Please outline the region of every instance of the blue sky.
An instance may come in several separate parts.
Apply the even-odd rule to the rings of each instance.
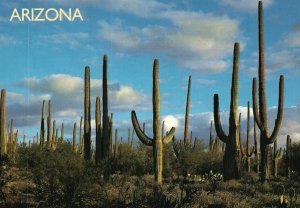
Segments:
[[[164,1],[152,0],[113,0],[108,2],[101,0],[74,1],[66,0],[43,0],[39,1],[21,0],[3,0],[0,4],[0,44],[1,68],[0,87],[7,90],[7,99],[8,119],[13,118],[17,127],[30,138],[38,130],[42,100],[51,98],[53,105],[53,114],[58,123],[65,121],[69,134],[74,121],[78,122],[83,112],[83,72],[86,65],[91,66],[92,90],[92,104],[95,100],[95,96],[101,95],[102,59],[103,54],[107,54],[109,59],[110,103],[110,111],[114,113],[114,125],[126,136],[126,129],[131,126],[130,119],[130,111],[135,109],[140,122],[145,121],[151,135],[152,104],[151,100],[153,59],[158,58],[160,62],[160,73],[162,104],[161,113],[166,122],[166,127],[177,126],[177,139],[182,136],[188,75],[192,75],[191,103],[190,114],[191,119],[190,128],[195,136],[207,140],[210,121],[213,117],[212,113],[213,94],[218,92],[220,99],[220,106],[225,131],[227,132],[228,112],[229,108],[233,45],[235,41],[241,44],[240,65],[240,84],[239,105],[245,127],[247,101],[251,99],[251,88],[252,78],[257,75],[257,0],[205,0],[201,1],[193,0]],[[300,38],[300,19],[298,13],[300,6],[298,0],[264,0],[265,42],[265,57],[267,73],[267,102],[269,109],[270,124],[272,128],[275,119],[278,96],[278,81],[280,73],[285,76],[285,117],[279,139],[282,145],[287,134],[291,134],[292,138],[300,138],[299,94]],[[9,22],[9,18],[14,8],[79,8],[85,21],[66,22]]]

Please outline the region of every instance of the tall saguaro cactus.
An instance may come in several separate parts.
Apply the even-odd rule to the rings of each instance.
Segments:
[[[103,158],[104,158],[109,156],[111,151],[110,150],[111,142],[109,132],[109,124],[108,105],[108,90],[107,71],[107,65],[108,60],[107,55],[104,55],[103,58],[103,69],[102,86],[103,94],[102,92],[103,99],[102,97],[103,103],[103,115],[102,120],[103,118],[102,125],[102,146],[101,153]]]
[[[281,75],[279,81],[279,92],[278,107],[277,116],[274,128],[272,133],[270,135],[268,124],[267,112],[266,95],[265,71],[264,62],[264,42],[263,19],[263,6],[262,1],[259,1],[258,8],[258,12],[259,46],[259,59],[258,76],[259,88],[258,92],[259,102],[259,107],[257,104],[257,93],[256,86],[257,88],[256,78],[253,78],[252,94],[253,104],[253,110],[254,118],[260,130],[260,138],[261,160],[261,180],[264,181],[268,178],[266,172],[267,147],[275,141],[281,126],[283,115],[284,91],[284,77],[285,76]]]
[[[169,143],[172,139],[175,133],[175,129],[174,126],[164,138],[161,137],[161,131],[160,108],[160,100],[159,77],[159,62],[155,58],[153,66],[153,90],[152,95],[153,111],[153,138],[148,137],[142,130],[137,119],[135,111],[132,111],[131,114],[132,122],[137,135],[141,142],[146,145],[153,147],[153,152],[155,180],[158,184],[162,184],[163,156],[163,146]]]
[[[189,76],[188,85],[187,97],[186,102],[185,120],[184,135],[184,145],[187,145],[188,143],[188,132],[189,116],[190,100],[190,96],[191,80],[191,76]]]
[[[84,156],[85,160],[90,160],[91,158],[91,125],[90,102],[90,69],[87,65],[85,68],[85,72],[84,91]]]
[[[100,97],[97,97],[96,100],[95,116],[96,132],[96,149],[95,160],[97,165],[100,162],[101,158],[101,148],[102,144],[101,137],[101,121],[100,104]]]
[[[48,103],[48,110],[47,125],[47,148],[50,148],[51,146],[51,138],[52,140],[51,135],[51,130],[52,132],[51,125],[51,100],[49,100]]]
[[[240,161],[241,153],[239,149],[239,139],[238,116],[238,77],[239,55],[239,43],[235,43],[234,47],[233,68],[232,76],[231,93],[230,109],[229,122],[229,134],[225,135],[224,131],[223,131],[220,119],[219,108],[219,99],[218,94],[214,94],[214,120],[216,132],[218,136],[222,142],[226,143],[226,146],[223,161],[223,170],[224,180],[229,180],[235,178],[237,179],[240,178],[241,171],[240,168]]]
[[[45,140],[45,101],[44,99],[42,105],[41,120],[40,135],[40,144],[41,148],[43,148]]]
[[[281,147],[278,151],[277,146],[277,140],[275,140],[273,150],[273,176],[276,177],[278,176],[278,164],[280,157],[281,159],[281,154],[282,150]]]
[[[250,138],[250,104],[248,100],[247,105],[247,150],[246,154],[247,160],[247,171],[250,172],[251,170],[251,158],[255,151],[255,147],[253,146],[251,149]]]
[[[6,91],[7,90],[3,89],[1,91],[1,96],[0,117],[1,117],[0,122],[0,134],[1,146],[0,144],[1,152],[1,156],[7,154],[6,134]]]

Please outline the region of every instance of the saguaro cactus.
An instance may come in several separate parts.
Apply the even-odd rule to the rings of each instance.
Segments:
[[[103,58],[103,69],[102,86],[103,94],[102,92],[103,99],[102,97],[103,103],[103,115],[102,120],[103,118],[102,125],[102,148],[101,153],[103,158],[108,157],[110,154],[110,144],[111,146],[109,131],[109,124],[108,105],[108,96],[107,70],[107,65],[108,60],[107,55],[104,55]]]
[[[162,168],[163,154],[163,145],[168,144],[172,139],[175,133],[175,129],[174,126],[164,138],[161,137],[161,131],[160,108],[160,100],[159,77],[159,62],[155,58],[153,66],[153,90],[152,95],[153,111],[153,138],[148,137],[142,130],[137,119],[135,111],[132,111],[131,114],[132,122],[137,135],[141,142],[146,145],[153,147],[153,152],[155,180],[158,184],[162,184],[162,174],[163,166]]]
[[[64,139],[64,124],[62,121],[61,130],[61,138],[60,142],[63,143]]]
[[[190,96],[191,80],[191,76],[189,76],[188,85],[187,97],[186,102],[185,120],[184,135],[184,145],[187,145],[188,143],[188,132],[189,116],[190,100]]]
[[[0,145],[1,151],[1,156],[7,154],[6,134],[6,91],[7,90],[3,89],[1,91],[1,95],[0,118],[1,116],[0,123],[0,133],[1,147]]]
[[[43,148],[45,140],[45,101],[44,99],[42,105],[41,120],[40,135],[40,144],[41,148]]]
[[[247,150],[246,154],[247,160],[247,170],[250,174],[251,168],[251,158],[253,154],[255,151],[255,147],[252,147],[251,149],[250,138],[250,104],[248,100],[247,107],[247,148],[246,146]]]
[[[266,152],[268,145],[272,144],[276,140],[278,133],[280,129],[283,116],[284,90],[284,76],[282,75],[280,76],[279,85],[279,94],[278,105],[277,118],[275,122],[274,130],[271,135],[269,132],[267,113],[266,92],[265,76],[264,57],[264,43],[263,20],[263,10],[262,1],[259,1],[258,8],[258,15],[259,37],[259,65],[258,69],[259,81],[259,108],[257,102],[256,78],[253,78],[252,94],[253,104],[253,110],[254,118],[260,130],[260,139],[261,161],[261,180],[264,181],[267,179],[266,168],[266,160],[267,156]]]
[[[47,125],[47,148],[50,148],[51,146],[51,138],[52,140],[51,135],[51,100],[49,100],[48,103],[48,110]]]
[[[290,135],[287,135],[286,144],[286,156],[285,154],[286,175],[287,178],[290,178],[291,174],[291,139]]]
[[[281,157],[281,153],[282,149],[280,148],[278,151],[277,146],[277,140],[275,140],[273,150],[273,176],[276,177],[277,177],[278,173],[278,164],[279,160]]]
[[[84,92],[84,156],[85,160],[90,160],[91,158],[91,125],[90,102],[90,69],[87,65],[85,68],[85,73]]]
[[[209,150],[212,151],[213,149],[213,143],[212,128],[213,122],[211,119],[210,128],[209,143]]]
[[[233,70],[232,74],[231,97],[230,105],[229,128],[229,134],[225,135],[221,125],[219,110],[219,99],[218,94],[214,94],[214,120],[216,132],[218,136],[222,142],[226,143],[225,153],[223,160],[223,172],[224,180],[229,180],[235,178],[237,179],[240,178],[240,158],[241,154],[239,148],[239,140],[238,117],[238,76],[239,54],[239,43],[235,43],[234,47]]]
[[[101,147],[102,143],[101,138],[101,121],[100,104],[100,97],[97,97],[96,100],[95,116],[96,132],[96,151],[95,156],[96,164],[98,164],[101,160]]]

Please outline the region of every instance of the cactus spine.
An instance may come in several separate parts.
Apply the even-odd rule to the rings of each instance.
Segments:
[[[6,91],[7,90],[3,89],[1,91],[1,95],[0,118],[1,116],[0,125],[0,133],[1,139],[0,137],[1,143],[0,147],[1,149],[1,156],[7,154],[6,134]]]
[[[259,1],[258,9],[258,13],[259,37],[259,63],[258,72],[259,76],[258,80],[259,84],[259,107],[258,109],[256,96],[257,96],[256,88],[257,84],[256,82],[256,78],[253,78],[252,94],[253,104],[253,112],[256,123],[260,130],[260,139],[261,161],[261,180],[264,181],[268,178],[266,172],[267,147],[275,141],[277,137],[278,133],[280,129],[283,116],[284,89],[284,76],[282,75],[280,76],[279,85],[279,94],[278,105],[277,118],[275,122],[274,130],[271,135],[269,132],[268,121],[267,115],[266,92],[265,76],[264,57],[264,43],[263,20],[263,12],[262,1]]]
[[[95,116],[96,132],[96,151],[95,156],[96,164],[98,164],[101,160],[101,121],[100,104],[100,97],[97,97],[96,100]]]
[[[190,100],[190,96],[191,80],[191,76],[189,76],[188,85],[187,97],[186,102],[185,120],[184,135],[184,145],[187,145],[188,143],[188,132],[189,116]]]
[[[141,142],[149,146],[153,146],[153,152],[155,180],[158,184],[162,184],[162,174],[163,166],[162,168],[163,154],[163,145],[168,144],[172,139],[175,133],[175,129],[174,126],[164,138],[161,137],[161,132],[160,109],[160,101],[159,78],[159,62],[155,58],[153,66],[153,92],[152,96],[153,110],[153,138],[148,137],[141,129],[138,121],[136,115],[135,111],[132,111],[131,114],[132,122],[137,135]]]
[[[232,74],[231,97],[230,105],[229,128],[229,134],[225,135],[221,125],[219,110],[219,99],[218,94],[214,94],[214,120],[216,132],[221,141],[227,144],[226,145],[225,152],[223,160],[223,170],[224,180],[229,180],[235,178],[237,179],[240,178],[241,171],[240,168],[240,158],[241,154],[239,148],[238,110],[238,76],[239,54],[239,43],[235,43],[234,47],[233,70]]]
[[[91,122],[90,105],[90,69],[87,65],[87,67],[85,67],[85,72],[84,91],[84,156],[85,160],[90,160],[91,158],[91,125],[90,120]]]

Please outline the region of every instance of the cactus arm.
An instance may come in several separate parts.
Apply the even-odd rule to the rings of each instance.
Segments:
[[[174,137],[175,131],[176,130],[175,127],[172,127],[171,129],[166,135],[163,139],[163,144],[168,144],[172,139]]]
[[[258,127],[260,128],[258,129],[262,129],[263,128],[261,122],[258,110],[257,99],[257,83],[256,78],[253,78],[252,89],[252,96],[253,108],[253,112],[254,118],[256,122]]]
[[[142,143],[148,146],[152,146],[153,144],[153,139],[150,138],[146,135],[145,134],[140,127],[139,123],[137,119],[135,111],[133,111],[132,110],[131,115],[133,126],[135,130],[136,134]]]
[[[280,76],[279,85],[279,91],[278,106],[277,117],[275,123],[274,129],[268,141],[268,144],[270,144],[274,142],[276,140],[279,130],[280,129],[283,117],[284,95],[284,76],[282,75]]]
[[[215,94],[214,97],[214,117],[215,129],[217,134],[221,141],[225,143],[229,142],[229,139],[227,135],[225,135],[224,131],[223,131],[220,119],[219,106],[219,99],[218,94]]]

